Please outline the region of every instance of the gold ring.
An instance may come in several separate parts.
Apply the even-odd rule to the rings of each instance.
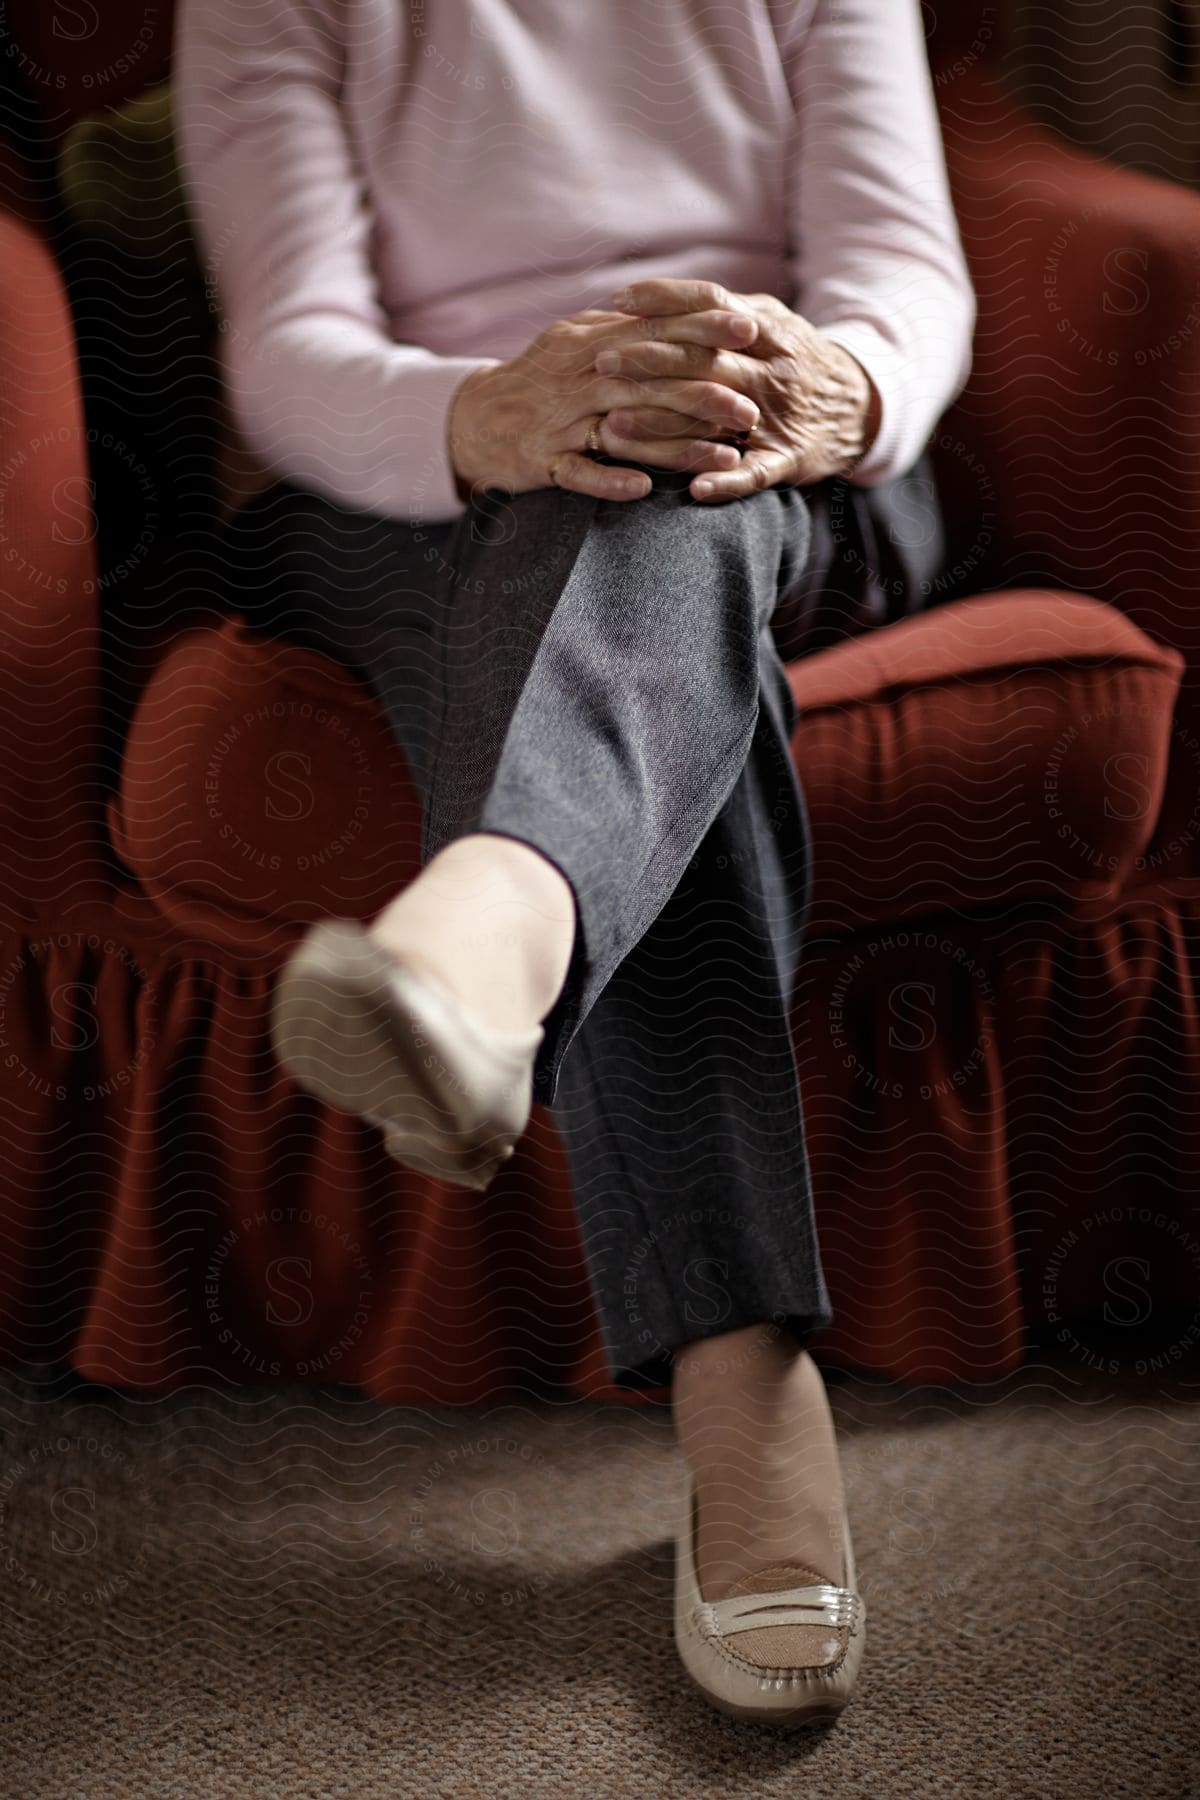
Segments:
[[[585,447],[587,451],[593,454],[603,453],[603,448],[599,435],[599,429],[606,416],[602,413],[597,415],[588,430]]]

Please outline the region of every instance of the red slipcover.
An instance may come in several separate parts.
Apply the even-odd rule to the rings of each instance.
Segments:
[[[1197,476],[1184,407],[1200,368],[1187,317],[1200,199],[1069,152],[1014,111],[961,38],[939,84],[955,191],[981,303],[976,375],[937,439],[960,567],[993,594],[948,606],[792,665],[797,757],[813,816],[818,887],[793,1015],[826,1265],[837,1317],[825,1354],[890,1374],[936,1380],[993,1376],[1019,1359],[1030,1327],[1052,1327],[1092,1354],[1082,1319],[1134,1259],[1153,1304],[1200,1293],[1191,1108],[1200,1057],[1194,986],[1198,795],[1191,576]],[[265,1023],[273,973],[303,920],[325,911],[369,913],[416,868],[415,795],[373,700],[311,652],[250,641],[237,620],[169,635],[135,710],[106,813],[98,800],[99,590],[83,512],[88,456],[64,296],[38,232],[15,215],[0,219],[0,573],[5,585],[4,943],[0,946],[1,1356],[67,1358],[92,1378],[135,1385],[289,1377],[359,1381],[380,1398],[459,1402],[544,1384],[608,1392],[561,1149],[550,1116],[538,1112],[514,1162],[481,1197],[396,1170],[371,1132],[297,1095],[270,1059]],[[34,64],[51,132],[84,105],[85,75],[121,87],[120,55],[79,49],[61,88],[43,76],[71,48],[14,5],[7,29]],[[1136,321],[1095,294],[1113,243],[1144,249],[1154,280]],[[136,8],[106,12],[103,34],[128,35]]]

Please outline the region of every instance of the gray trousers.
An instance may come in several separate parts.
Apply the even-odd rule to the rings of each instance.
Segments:
[[[801,584],[813,536],[809,507],[798,489],[781,487],[716,507],[693,502],[684,475],[653,470],[654,491],[639,503],[610,503],[548,489],[521,496],[487,492],[458,521],[431,525],[352,512],[286,484],[269,489],[236,518],[217,551],[217,588],[251,628],[306,644],[357,670],[383,703],[424,802],[423,860],[466,831],[496,832],[536,846],[572,884],[580,926],[565,989],[549,1015],[535,1074],[535,1099],[552,1107],[570,1164],[581,1231],[614,1380],[630,1386],[665,1382],[677,1346],[760,1321],[776,1321],[803,1339],[831,1318],[816,1239],[799,1087],[788,1013],[810,891],[812,839],[789,742],[796,715],[771,626],[778,603]]]

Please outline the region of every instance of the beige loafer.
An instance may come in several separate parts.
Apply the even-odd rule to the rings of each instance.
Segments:
[[[320,1100],[382,1128],[390,1154],[410,1168],[480,1191],[512,1154],[531,1114],[533,1063],[544,1033],[541,1025],[525,1035],[497,1032],[425,973],[406,968],[354,921],[331,921],[314,926],[284,968],[272,1002],[271,1039],[277,1059],[299,1085]]]
[[[732,1717],[785,1729],[832,1723],[852,1696],[865,1646],[865,1604],[855,1588],[856,1576],[848,1522],[843,1510],[844,1587],[816,1580],[806,1585],[748,1593],[717,1602],[703,1601],[695,1560],[696,1500],[690,1480],[677,1543],[675,1605],[675,1641],[685,1669],[712,1705]],[[754,1634],[753,1654],[739,1655],[739,1637],[750,1652],[749,1634]]]

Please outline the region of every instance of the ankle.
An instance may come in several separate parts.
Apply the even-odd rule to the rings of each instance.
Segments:
[[[718,1383],[770,1387],[785,1380],[809,1359],[807,1352],[786,1329],[773,1322],[762,1322],[754,1325],[693,1342],[675,1353],[673,1368],[674,1376],[686,1385]]]
[[[676,1356],[674,1408],[678,1439],[699,1499],[697,1554],[706,1598],[719,1598],[757,1570],[794,1564],[838,1585],[842,1582],[841,1526],[843,1499],[835,1429],[821,1375],[807,1351],[778,1326],[762,1325],[688,1346]]]
[[[552,861],[526,842],[491,832],[476,832],[451,842],[438,851],[417,878],[437,883],[440,897],[448,905],[469,910],[507,903],[523,906],[539,917],[545,927],[573,932],[575,923],[575,899],[571,884]]]
[[[371,936],[393,955],[447,987],[467,1007],[495,1028],[520,1032],[543,1021],[562,991],[575,944],[575,905],[573,889],[554,864],[523,843],[496,835],[476,834],[446,845],[371,925]]]

